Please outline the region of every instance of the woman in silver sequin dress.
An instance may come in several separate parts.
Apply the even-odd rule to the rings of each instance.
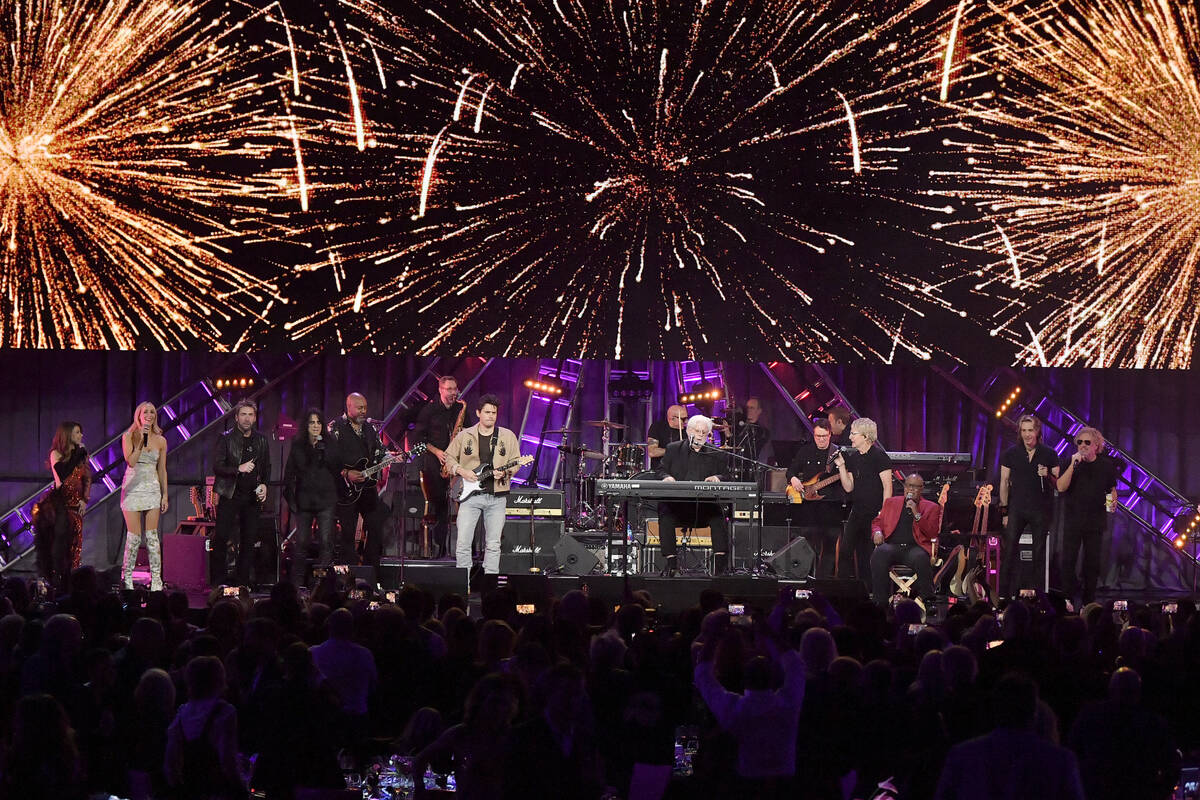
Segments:
[[[144,402],[136,407],[133,423],[122,437],[123,452],[127,466],[122,485],[121,504],[127,528],[122,575],[125,587],[133,589],[133,572],[139,547],[144,537],[150,562],[152,592],[162,590],[161,542],[158,529],[160,515],[168,509],[166,461],[167,443],[157,423],[157,411],[154,403]]]

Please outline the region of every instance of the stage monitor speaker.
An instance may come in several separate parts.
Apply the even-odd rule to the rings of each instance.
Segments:
[[[557,563],[557,569],[560,574],[579,576],[587,575],[593,572],[601,562],[599,557],[572,536],[568,535],[560,538],[554,546],[554,552]]]
[[[163,568],[163,579],[169,586],[186,590],[203,590],[207,585],[208,556],[206,547],[207,539],[203,536],[183,534],[162,534]]]
[[[807,540],[801,537],[796,539],[770,559],[769,564],[779,577],[801,580],[808,578],[812,572],[816,557],[815,552]]]
[[[415,585],[431,592],[437,597],[450,593],[459,594],[465,596],[468,592],[468,569],[457,567],[451,563],[436,563],[409,561],[405,562],[402,585],[399,558],[385,558],[380,561],[379,581],[385,590],[395,590],[407,585]]]

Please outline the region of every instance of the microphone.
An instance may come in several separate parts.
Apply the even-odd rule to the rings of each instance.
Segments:
[[[148,438],[149,434],[143,430],[143,436],[142,449],[146,448],[148,445]]]

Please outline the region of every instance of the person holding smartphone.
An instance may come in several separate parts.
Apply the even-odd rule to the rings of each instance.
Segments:
[[[227,583],[227,551],[230,538],[235,532],[239,544],[236,563],[236,583],[243,585],[250,584],[250,572],[258,531],[258,520],[271,472],[270,450],[266,437],[256,429],[257,407],[252,401],[243,398],[233,408],[235,427],[218,437],[213,450],[214,491],[220,498],[217,507],[215,528],[210,555],[210,584]]]
[[[122,570],[122,578],[126,589],[133,589],[133,572],[139,547],[144,538],[146,544],[151,574],[151,591],[159,591],[163,589],[161,543],[158,530],[159,518],[168,508],[166,459],[167,443],[157,422],[157,408],[152,402],[141,402],[135,410],[133,422],[122,437],[123,454],[127,466],[122,483],[120,503],[127,529]]]
[[[305,585],[310,541],[314,521],[317,525],[320,548],[318,563],[326,567],[332,562],[337,492],[336,479],[340,472],[341,466],[336,454],[331,454],[324,436],[325,422],[320,411],[314,408],[305,413],[304,433],[293,441],[284,472],[285,497],[295,524],[295,530],[289,579],[296,586]]]
[[[1108,495],[1115,491],[1118,469],[1115,460],[1103,454],[1105,441],[1101,433],[1093,427],[1084,427],[1075,434],[1076,452],[1062,463],[1056,487],[1063,498],[1064,533],[1060,567],[1066,594],[1073,598],[1079,596],[1080,584],[1076,570],[1076,562],[1082,549],[1082,605],[1094,601],[1101,565],[1101,543],[1107,523]]]

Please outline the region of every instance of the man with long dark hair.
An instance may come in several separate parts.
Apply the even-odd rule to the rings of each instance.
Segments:
[[[210,585],[218,585],[227,581],[227,548],[231,535],[236,531],[239,545],[236,562],[236,579],[240,585],[249,585],[251,568],[258,534],[258,522],[271,474],[270,450],[266,437],[256,429],[257,408],[252,401],[243,398],[233,408],[235,426],[217,438],[213,452],[214,492],[220,496],[217,508],[215,528],[210,555]]]

